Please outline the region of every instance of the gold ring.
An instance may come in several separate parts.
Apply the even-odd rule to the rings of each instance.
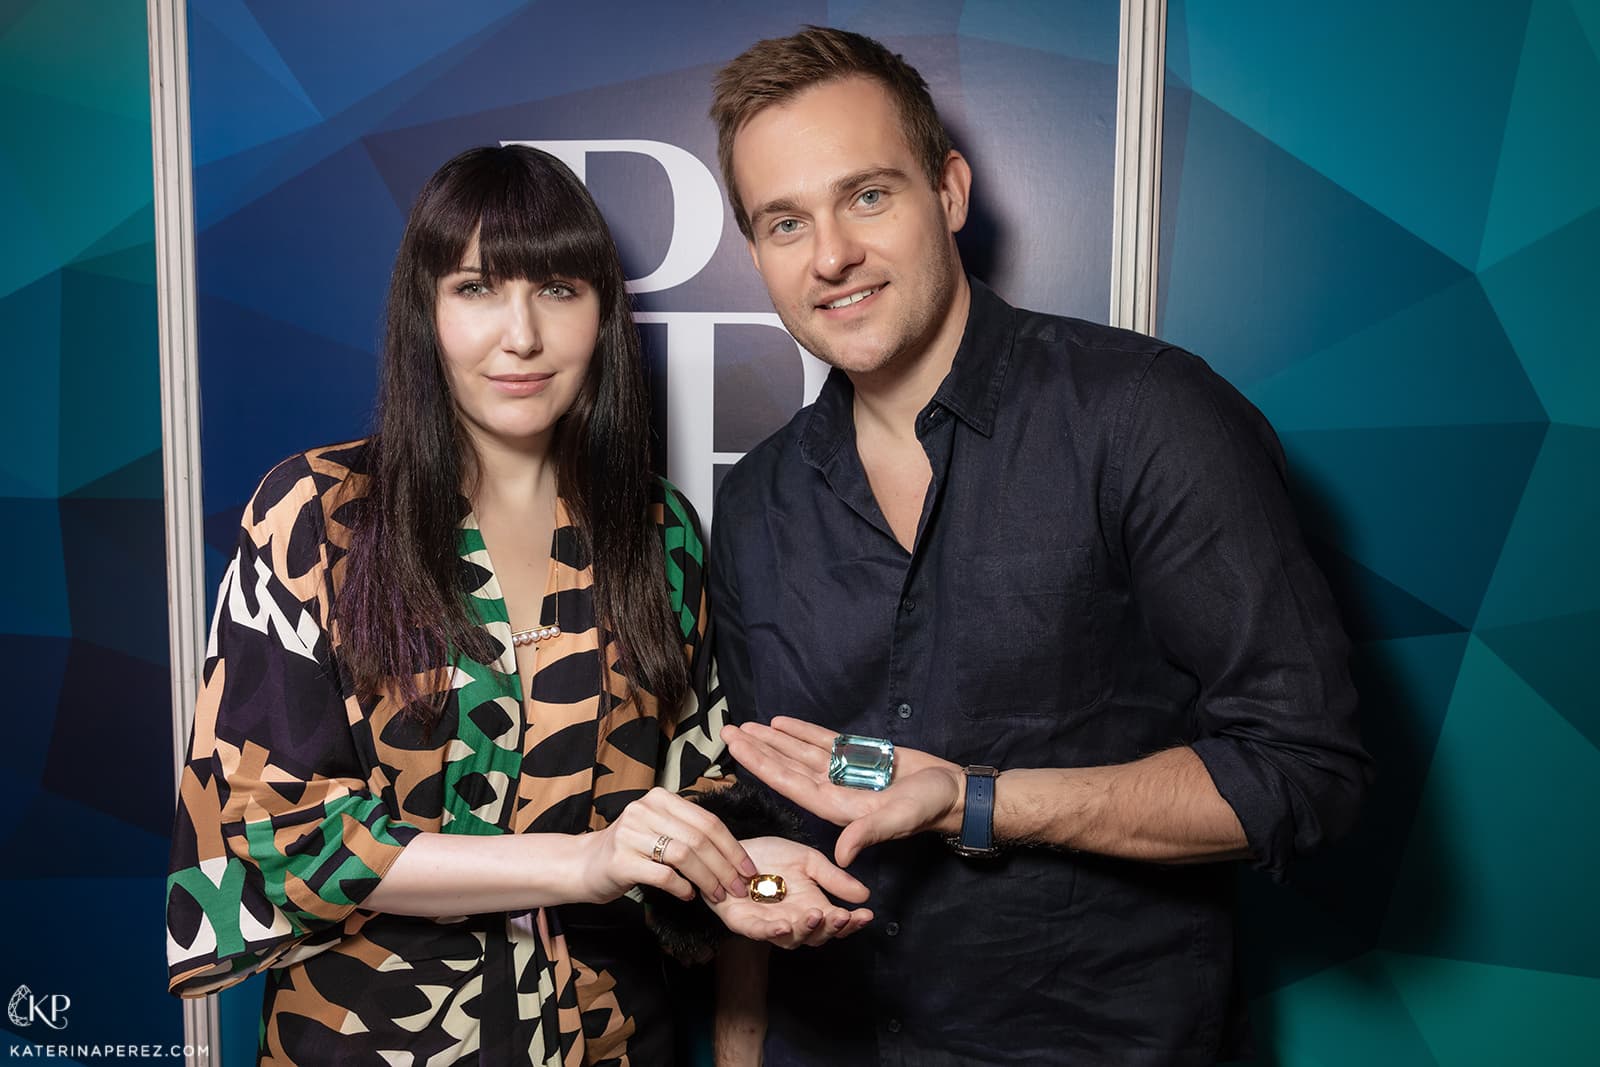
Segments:
[[[787,893],[786,883],[782,876],[775,874],[757,874],[749,879],[749,896],[751,900],[762,903],[774,903],[782,901]]]
[[[663,834],[658,837],[653,847],[651,853],[651,859],[658,863],[665,863],[664,856],[667,848],[673,839],[669,835]]]

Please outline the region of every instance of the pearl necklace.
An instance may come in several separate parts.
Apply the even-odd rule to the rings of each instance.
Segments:
[[[561,631],[560,627],[556,625],[519,631],[514,631],[511,636],[514,646],[523,646],[555,638],[560,635]]]

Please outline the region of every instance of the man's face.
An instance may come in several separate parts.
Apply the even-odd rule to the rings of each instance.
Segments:
[[[782,321],[795,338],[817,357],[852,374],[871,374],[908,353],[913,359],[954,332],[948,344],[958,343],[961,326],[954,304],[962,276],[952,234],[964,224],[970,173],[960,156],[952,152],[938,188],[932,188],[904,135],[892,98],[876,81],[854,77],[813,86],[788,102],[762,110],[736,134],[733,149],[733,175],[752,222],[751,255]]]

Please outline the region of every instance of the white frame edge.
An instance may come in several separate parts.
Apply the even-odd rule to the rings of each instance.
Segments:
[[[1166,0],[1122,0],[1119,46],[1111,295],[1109,317],[1110,324],[1148,334],[1155,333],[1159,260],[1162,133],[1165,83]]]
[[[185,0],[147,0],[151,89],[153,186],[157,276],[164,496],[171,684],[174,782],[180,781],[192,722],[205,637],[204,552],[200,464],[194,257],[194,229]],[[219,1016],[215,996],[182,1001],[187,1067],[218,1067],[221,1061]]]

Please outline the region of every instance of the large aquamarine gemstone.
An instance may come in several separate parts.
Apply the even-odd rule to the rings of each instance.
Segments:
[[[882,790],[891,783],[894,761],[894,746],[887,740],[858,735],[840,734],[834,739],[829,766],[829,779],[836,784],[850,787]]]

